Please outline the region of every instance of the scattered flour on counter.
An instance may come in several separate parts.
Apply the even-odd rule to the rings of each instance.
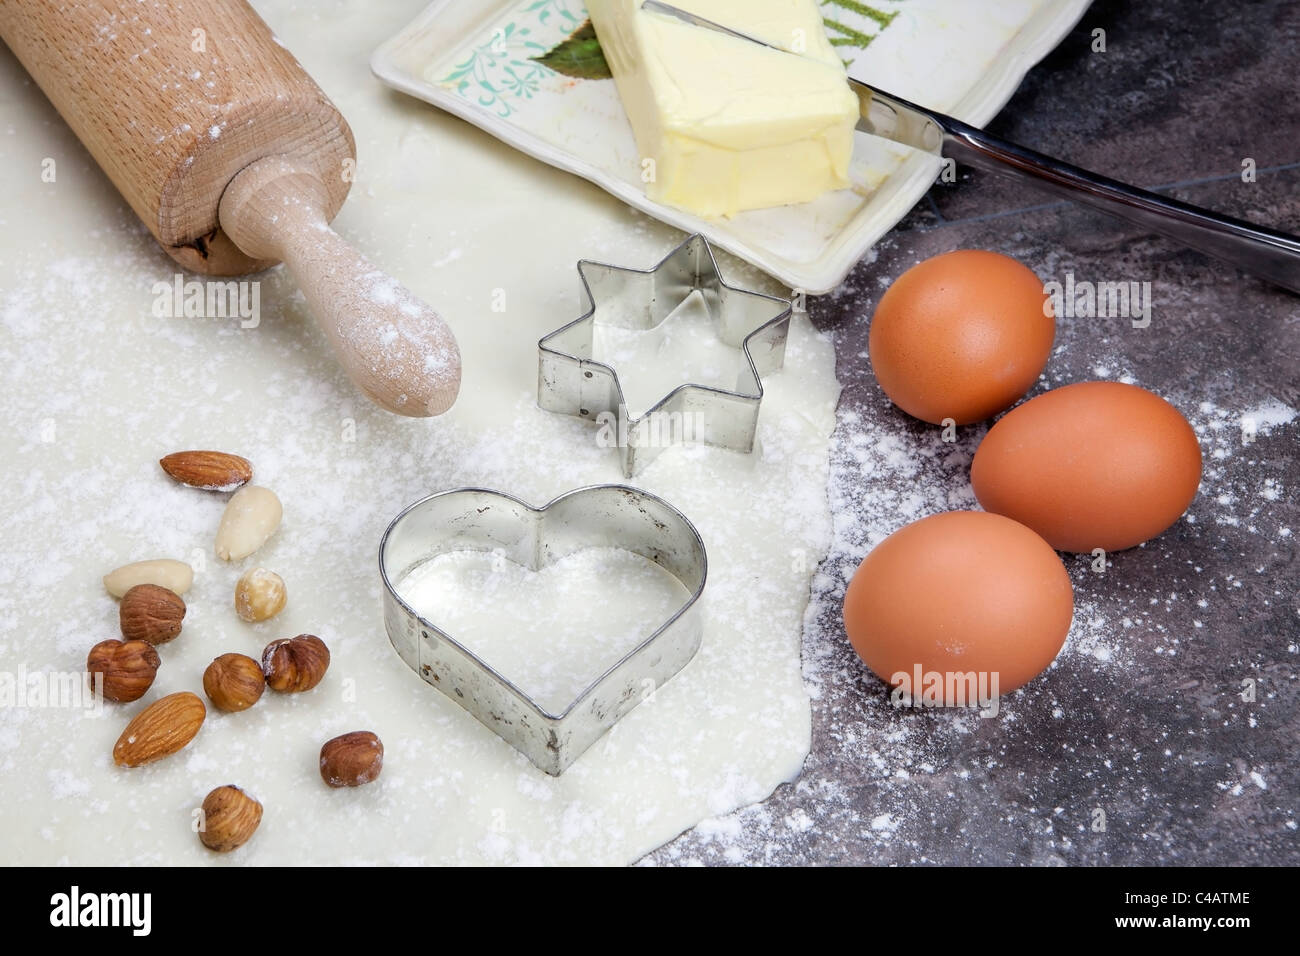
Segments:
[[[883,813],[873,818],[871,822],[871,830],[884,833],[894,833],[898,828],[898,823],[890,813]]]
[[[1275,427],[1289,425],[1297,418],[1297,411],[1281,402],[1271,401],[1257,407],[1245,410],[1241,413],[1240,420],[1244,423],[1250,422],[1255,424],[1259,431],[1270,433]]]
[[[974,789],[985,777],[1014,771],[1012,761],[1002,759],[1006,746],[1040,747],[1044,722],[1070,728],[1079,746],[1094,746],[1095,716],[1057,698],[1045,681],[1036,681],[1003,699],[1000,718],[987,722],[966,711],[897,712],[887,704],[884,684],[868,673],[847,645],[839,612],[846,586],[863,557],[885,537],[912,521],[946,510],[979,508],[968,481],[970,461],[988,427],[964,426],[953,444],[941,442],[938,430],[900,416],[881,395],[877,406],[842,407],[834,440],[830,487],[834,535],[830,554],[814,576],[804,632],[804,677],[814,701],[814,750],[800,778],[768,802],[710,822],[646,859],[644,865],[733,862],[758,863],[796,856],[853,862],[867,858],[908,863],[929,862],[915,847],[928,845],[934,820],[917,812],[916,793],[942,785],[955,804],[964,792],[983,810]],[[1226,591],[1242,587],[1240,574],[1212,579],[1192,563],[1170,569],[1168,590],[1156,592],[1126,584],[1124,566],[1158,560],[1157,549],[1141,548],[1112,556],[1104,581],[1091,567],[1091,556],[1062,555],[1075,589],[1075,614],[1065,645],[1048,673],[1091,674],[1103,685],[1125,688],[1141,682],[1160,658],[1177,656],[1190,641],[1219,639],[1201,629],[1196,618]],[[1278,524],[1268,507],[1285,498],[1285,474],[1261,474],[1254,466],[1257,441],[1294,441],[1295,410],[1279,402],[1191,401],[1187,395],[1165,395],[1187,415],[1201,442],[1205,465],[1201,488],[1184,522],[1236,523],[1287,548],[1293,531]],[[1046,849],[1035,850],[1035,863],[1060,865],[1060,852],[1076,847],[1091,823],[1079,807],[1029,808],[1003,808],[1003,823],[1042,832]],[[986,823],[945,821],[978,862]],[[1097,376],[1142,385],[1120,359],[1105,359],[1092,370]],[[965,756],[975,739],[1008,740],[984,759]],[[817,834],[853,834],[858,846],[848,848]],[[1262,791],[1262,774],[1243,777]],[[1022,742],[1014,727],[1035,727]],[[1127,757],[1137,775],[1141,753]],[[802,850],[806,842],[815,840],[816,852]],[[1107,758],[1107,774],[1121,768]]]

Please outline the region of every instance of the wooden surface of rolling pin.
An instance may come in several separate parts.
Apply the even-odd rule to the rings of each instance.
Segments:
[[[213,275],[245,275],[283,260],[294,273],[351,378],[368,396],[390,411],[415,416],[438,414],[454,403],[460,380],[460,358],[454,337],[439,315],[348,247],[327,225],[345,202],[355,168],[355,143],[344,117],[244,0],[66,0],[0,0],[0,35],[163,248],[187,270]],[[291,204],[296,214],[282,217],[265,203]],[[244,172],[240,190],[221,202],[232,182]]]

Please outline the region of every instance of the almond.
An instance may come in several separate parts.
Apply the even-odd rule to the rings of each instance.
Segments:
[[[126,767],[138,767],[166,757],[183,749],[197,734],[205,719],[206,709],[199,697],[190,692],[178,692],[159,699],[139,713],[129,723],[114,746],[113,757],[115,764]]]
[[[133,587],[123,595],[119,608],[119,625],[124,638],[128,641],[145,641],[154,645],[169,642],[180,634],[187,608],[184,600],[168,588],[153,584],[141,584]]]
[[[259,486],[248,485],[236,492],[229,501],[222,516],[215,542],[215,550],[218,557],[227,561],[241,560],[256,551],[278,528],[282,515],[282,506],[277,496],[270,489]]]
[[[175,480],[185,485],[203,490],[218,491],[232,491],[252,480],[252,466],[248,460],[236,455],[213,451],[192,450],[174,453],[162,458],[159,463],[165,472]]]
[[[189,564],[168,558],[136,562],[116,569],[103,578],[104,587],[114,598],[121,598],[133,587],[140,584],[154,584],[168,589],[179,596],[185,594],[192,585],[194,573]]]
[[[230,852],[247,842],[259,826],[263,815],[263,807],[258,801],[236,786],[226,785],[212,790],[202,802],[202,825],[199,831],[199,838],[203,845],[214,852]]]
[[[159,655],[151,643],[135,640],[126,642],[110,639],[95,645],[88,654],[86,669],[92,677],[92,688],[95,675],[102,675],[102,695],[106,700],[122,703],[135,701],[144,695],[153,683],[160,665]]]

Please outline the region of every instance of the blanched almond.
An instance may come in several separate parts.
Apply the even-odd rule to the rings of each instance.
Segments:
[[[113,597],[121,599],[132,587],[143,584],[152,584],[166,588],[181,596],[190,589],[193,581],[193,569],[186,563],[170,559],[157,559],[137,562],[123,566],[111,572],[103,578],[104,586]]]
[[[215,548],[217,556],[223,560],[234,561],[240,560],[256,551],[278,528],[282,515],[282,507],[278,497],[269,489],[261,486],[247,485],[236,492],[229,501],[223,514],[217,534]]]

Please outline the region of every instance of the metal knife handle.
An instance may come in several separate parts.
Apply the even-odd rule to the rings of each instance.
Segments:
[[[996,173],[1006,174],[1174,239],[1186,246],[1236,266],[1294,292],[1300,292],[1300,237],[1230,217],[1110,179],[1007,141],[948,116],[916,106],[871,87],[873,111],[884,107],[896,114],[897,129],[907,135],[897,136],[886,129],[880,131],[891,138],[910,139],[918,146],[929,146],[937,136],[932,128],[923,136],[926,119],[942,131],[942,152],[947,158]],[[874,111],[870,120],[878,122]]]

